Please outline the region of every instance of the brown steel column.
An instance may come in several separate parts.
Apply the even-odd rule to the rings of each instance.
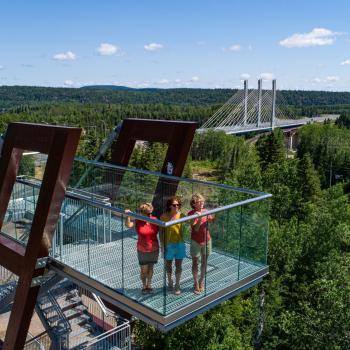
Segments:
[[[40,286],[33,283],[33,278],[42,276],[45,268],[36,268],[37,259],[48,256],[53,236],[68,182],[74,157],[79,140],[81,129],[73,128],[23,123],[11,123],[8,127],[3,147],[0,168],[0,228],[2,226],[22,156],[24,150],[41,152],[48,155],[47,162],[38,198],[37,206],[34,215],[31,230],[26,248],[3,235],[0,240],[0,264],[19,276],[14,302],[3,346],[4,350],[18,350],[23,348],[35,305]]]
[[[137,140],[152,142],[159,142],[169,145],[166,156],[164,160],[161,172],[167,175],[167,164],[171,162],[173,169],[173,173],[168,175],[181,176],[184,168],[197,126],[197,123],[193,122],[135,119],[125,119],[117,139],[112,146],[112,152],[111,163],[117,165],[127,166],[129,162],[134,147]],[[159,215],[162,210],[163,184],[161,178],[158,182],[153,202],[155,209],[155,213]],[[166,195],[170,196],[176,193],[178,182],[173,180],[167,180],[167,188]],[[123,172],[117,177],[115,189],[112,198],[115,197],[122,179]]]

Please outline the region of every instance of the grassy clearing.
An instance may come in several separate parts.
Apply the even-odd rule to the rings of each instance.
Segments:
[[[208,161],[191,161],[191,166],[194,180],[195,179],[209,181],[218,181],[218,174],[216,162]]]

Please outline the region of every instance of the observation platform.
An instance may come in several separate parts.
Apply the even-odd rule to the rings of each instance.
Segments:
[[[96,293],[102,298],[128,313],[164,331],[168,330],[230,298],[236,294],[260,282],[269,270],[266,262],[268,227],[268,200],[270,194],[223,185],[181,178],[91,161],[75,159],[70,187],[65,197],[50,254],[49,268]],[[160,230],[178,223],[183,223],[187,257],[183,260],[181,282],[181,295],[176,295],[167,289],[165,268],[162,253],[154,268],[153,287],[155,291],[151,294],[141,294],[140,268],[138,262],[136,249],[137,235],[134,229],[130,229],[125,226],[125,209],[131,209],[129,216],[137,220],[147,221],[159,226]],[[192,260],[190,254],[190,221],[199,216],[187,216],[176,221],[164,222],[160,220],[153,220],[137,213],[138,206],[145,202],[153,202],[158,218],[165,207],[165,203],[170,195],[175,194],[181,198],[183,203],[181,210],[185,215],[191,210],[190,200],[193,193],[201,193],[205,198],[207,211],[200,216],[215,215],[215,221],[208,224],[212,239],[213,251],[209,257],[204,292],[199,295],[193,294]],[[25,245],[31,228],[31,221],[35,209],[41,181],[27,176],[19,176],[13,191],[1,233]],[[84,172],[88,174],[77,189],[73,186]]]

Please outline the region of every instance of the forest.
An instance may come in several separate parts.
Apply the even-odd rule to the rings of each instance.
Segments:
[[[184,174],[189,177],[198,172],[206,174],[211,180],[236,186],[265,191],[273,194],[270,204],[268,259],[270,273],[261,284],[245,292],[165,334],[139,321],[134,326],[134,342],[144,349],[206,349],[210,350],[287,349],[350,349],[350,205],[349,201],[350,183],[350,93],[290,91],[283,93],[289,105],[301,114],[311,116],[317,113],[337,113],[342,114],[336,124],[311,124],[300,128],[300,142],[295,153],[287,152],[282,131],[277,129],[254,142],[247,136],[233,136],[214,131],[196,135]],[[209,118],[221,104],[231,96],[232,90],[195,90],[182,89],[151,91],[108,91],[92,89],[59,89],[16,87],[0,87],[0,133],[5,132],[8,122],[19,121],[81,126],[84,130],[78,154],[90,159],[96,155],[99,145],[116,124],[127,117],[198,121],[199,125]],[[164,148],[156,144],[150,144],[136,150],[131,165],[151,170],[159,170],[159,159],[164,155]]]

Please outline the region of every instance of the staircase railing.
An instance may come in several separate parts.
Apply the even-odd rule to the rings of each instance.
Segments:
[[[114,349],[127,350],[131,350],[130,328],[130,324],[127,320],[124,323],[96,337],[84,345],[81,349]]]

